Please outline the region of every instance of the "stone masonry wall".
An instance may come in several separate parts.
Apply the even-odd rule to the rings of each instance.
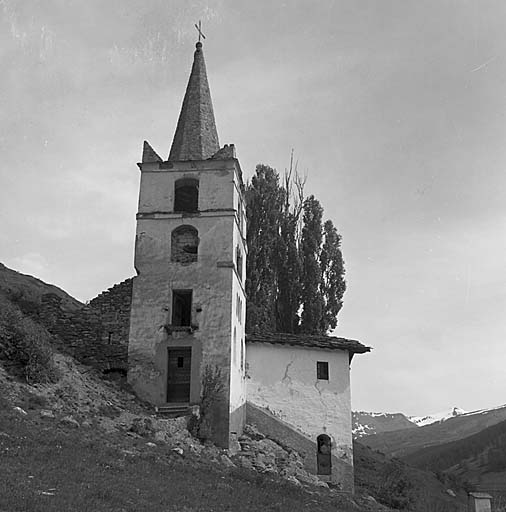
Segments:
[[[40,317],[42,322],[51,334],[55,335],[61,344],[59,348],[71,355],[81,362],[102,370],[110,370],[114,369],[127,370],[129,325],[130,321],[130,310],[133,279],[128,279],[104,292],[77,311],[71,312],[62,310],[60,297],[52,293],[43,295],[42,300]]]

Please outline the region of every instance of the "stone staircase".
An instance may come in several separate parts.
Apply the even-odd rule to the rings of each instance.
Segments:
[[[155,407],[155,411],[157,416],[167,418],[173,418],[188,415],[191,413],[191,408],[188,403],[173,403]]]

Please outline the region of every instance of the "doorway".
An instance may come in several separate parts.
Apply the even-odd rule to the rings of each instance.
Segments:
[[[168,353],[167,393],[167,403],[190,403],[191,369],[191,348],[169,348]]]

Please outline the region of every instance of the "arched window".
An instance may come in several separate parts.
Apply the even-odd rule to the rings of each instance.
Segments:
[[[317,438],[317,475],[331,475],[331,438],[326,434],[320,434]]]
[[[189,263],[197,261],[199,240],[197,229],[192,226],[184,225],[173,230],[171,236],[171,262]]]
[[[198,179],[192,178],[181,178],[175,182],[174,212],[194,212],[198,211],[199,185]]]

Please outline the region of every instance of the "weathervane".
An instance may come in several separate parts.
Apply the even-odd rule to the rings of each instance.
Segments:
[[[201,28],[201,21],[199,20],[198,24],[199,25],[195,24],[195,28],[197,29],[199,35],[199,39],[198,41],[200,44],[201,40],[201,36],[204,40],[205,39],[205,35],[202,33]]]

